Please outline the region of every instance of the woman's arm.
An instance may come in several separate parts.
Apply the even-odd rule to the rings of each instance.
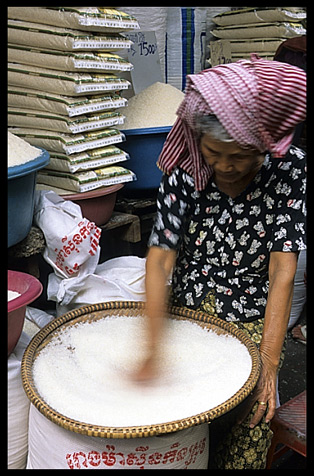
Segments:
[[[277,374],[281,351],[286,333],[291,307],[293,292],[294,276],[296,271],[298,254],[289,252],[270,252],[269,275],[269,289],[264,321],[264,325],[262,339],[260,346],[260,352],[262,364],[261,374],[256,388],[254,392],[254,401],[265,402],[268,406],[266,417],[267,422],[273,418],[276,406],[276,384]],[[266,405],[259,405],[254,417],[252,418],[250,426],[253,427],[260,421],[266,409]]]
[[[174,266],[176,258],[176,251],[172,250],[167,250],[160,247],[152,246],[149,250],[146,263],[146,302],[147,330],[147,355],[145,361],[139,371],[134,378],[139,381],[145,381],[154,378],[155,374],[155,365],[158,352],[158,343],[163,329],[164,321],[167,312],[168,300],[168,295],[167,282]]]

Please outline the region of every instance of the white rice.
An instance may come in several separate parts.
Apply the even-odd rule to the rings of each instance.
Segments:
[[[123,130],[141,128],[172,126],[177,118],[176,112],[184,97],[184,93],[172,85],[159,82],[156,82],[128,100],[128,106],[123,111],[125,118],[124,124],[118,127]]]
[[[160,376],[155,382],[148,385],[135,383],[131,376],[140,365],[145,354],[145,323],[143,317],[112,316],[89,323],[82,323],[65,329],[47,344],[36,359],[33,366],[33,377],[37,390],[47,404],[65,416],[85,423],[114,427],[152,425],[189,417],[219,405],[237,392],[246,381],[251,371],[251,357],[246,347],[235,337],[227,335],[219,335],[211,330],[204,329],[195,323],[187,321],[178,321],[170,319],[161,345]]]
[[[21,296],[21,294],[15,291],[9,290],[8,291],[8,302],[12,300],[17,298],[17,297]]]
[[[23,139],[8,131],[8,167],[11,167],[24,164],[38,157],[42,152],[41,150],[31,145]]]

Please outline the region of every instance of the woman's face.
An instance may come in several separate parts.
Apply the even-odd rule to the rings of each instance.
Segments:
[[[212,168],[216,179],[223,183],[229,184],[241,181],[247,177],[253,176],[257,173],[264,161],[264,154],[262,154],[258,151],[253,149],[243,149],[235,142],[224,142],[214,139],[208,134],[204,134],[201,139],[200,144],[200,149],[204,159]]]

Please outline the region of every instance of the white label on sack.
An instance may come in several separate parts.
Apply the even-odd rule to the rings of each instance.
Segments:
[[[77,94],[86,92],[105,91],[114,91],[127,89],[129,88],[131,83],[129,82],[118,83],[112,82],[109,82],[105,83],[91,83],[75,85],[75,91]]]
[[[121,142],[125,139],[120,135],[113,135],[115,136],[111,136],[92,141],[87,141],[68,146],[64,145],[64,149],[66,154],[70,154],[82,152],[86,150],[92,149],[109,145]]]

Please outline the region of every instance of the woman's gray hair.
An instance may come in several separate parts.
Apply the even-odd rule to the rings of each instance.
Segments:
[[[194,123],[195,125],[194,130],[197,135],[199,141],[204,134],[210,134],[213,139],[224,142],[234,142],[234,140],[228,133],[222,125],[215,115],[196,114],[194,118]]]

